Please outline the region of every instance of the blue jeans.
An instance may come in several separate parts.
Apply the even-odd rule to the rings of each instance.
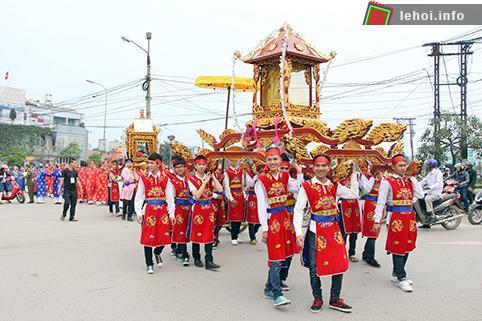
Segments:
[[[320,277],[316,273],[316,240],[315,233],[311,232],[308,233],[309,251],[309,259],[310,263],[309,265],[310,283],[312,290],[313,297],[316,299],[322,299],[321,281]],[[330,293],[330,300],[337,300],[340,296],[342,286],[343,274],[332,275],[332,281]]]
[[[466,186],[464,187],[457,188],[457,190],[461,197],[461,201],[463,202],[464,209],[467,214],[469,210],[469,204],[467,192],[467,188]]]
[[[284,261],[271,261],[270,264],[267,281],[265,285],[265,291],[270,291],[270,289],[273,293],[273,298],[275,299],[282,295],[281,285],[280,274],[281,269],[284,263]]]
[[[367,260],[374,260],[375,258],[375,246],[376,238],[367,237],[362,257]]]
[[[405,266],[408,259],[409,253],[408,253],[404,255],[400,255],[392,254],[393,268],[392,275],[397,277],[399,281],[406,279],[406,273]]]

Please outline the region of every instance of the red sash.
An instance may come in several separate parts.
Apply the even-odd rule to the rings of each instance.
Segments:
[[[150,174],[141,177],[145,190],[145,213],[143,219],[140,243],[145,246],[154,247],[171,244],[171,239],[170,234],[171,224],[167,210],[166,197],[166,187],[169,180],[167,176],[161,173],[161,177],[156,177]]]
[[[303,187],[306,193],[308,199],[311,212],[313,217],[326,219],[326,222],[316,222],[316,256],[316,274],[319,276],[325,276],[341,274],[348,270],[348,259],[346,251],[345,243],[336,218],[338,211],[336,204],[336,192],[337,184],[324,185],[312,183],[312,180],[303,182]]]
[[[415,249],[417,236],[417,229],[416,218],[412,208],[413,188],[411,181],[407,178],[397,178],[391,177],[387,179],[391,187],[393,200],[391,205],[387,210],[392,212],[389,225],[386,246],[386,250],[391,253],[403,255]]]

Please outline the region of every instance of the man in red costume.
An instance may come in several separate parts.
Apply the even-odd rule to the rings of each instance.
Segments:
[[[226,217],[225,202],[223,194],[215,191],[213,191],[213,197],[212,201],[214,212],[215,219],[214,228],[214,240],[213,247],[217,247],[220,242],[219,239],[219,232],[226,223]],[[221,185],[223,185],[224,173],[223,175],[222,167],[217,164],[218,166],[216,170],[214,171],[213,176],[219,181]]]
[[[97,189],[96,183],[97,183],[98,168],[94,161],[90,160],[89,162],[89,166],[85,169],[86,175],[86,186],[87,200],[89,205],[95,204],[94,203],[95,197]]]
[[[286,209],[285,203],[289,192],[294,193],[298,191],[303,178],[301,167],[295,161],[294,165],[297,171],[297,180],[290,177],[289,173],[280,170],[281,160],[281,154],[279,148],[270,148],[266,153],[266,161],[268,168],[268,172],[260,175],[255,185],[255,192],[257,197],[258,213],[260,223],[262,227],[262,241],[267,244],[269,268],[268,277],[264,291],[264,297],[273,299],[275,307],[287,305],[291,303],[282,293],[280,275],[281,269],[286,259],[292,257],[298,250],[296,243],[291,240],[289,229],[292,225]]]
[[[247,200],[246,219],[248,224],[248,228],[250,240],[250,245],[257,245],[256,235],[258,231],[261,226],[259,222],[257,203],[256,195],[254,190],[254,186],[259,174],[256,164],[252,163],[251,166],[251,170],[245,172],[244,186],[246,190],[247,196]]]
[[[361,225],[361,211],[359,201],[358,202],[359,192],[354,197],[352,196],[348,198],[343,197],[339,199],[342,221],[342,231],[345,243],[349,240],[349,251],[348,249],[349,260],[352,262],[358,262],[358,260],[355,256],[356,252],[356,242],[358,237],[358,233],[360,233],[362,228]],[[338,183],[349,188],[351,180],[346,177],[338,181]]]
[[[190,212],[192,205],[189,193],[186,175],[186,160],[179,156],[173,158],[172,162],[174,173],[170,174],[171,183],[173,184],[175,192],[175,218],[172,230],[172,242],[177,244],[176,251],[176,259],[183,263],[183,266],[189,266],[189,255],[187,251],[187,243],[189,243],[188,228]]]
[[[244,184],[244,171],[240,167],[238,162],[231,162],[229,167],[225,170],[223,182],[225,195],[228,200],[228,219],[231,225],[231,240],[233,246],[238,246],[238,238],[241,225],[244,220],[244,193],[242,188]]]
[[[377,203],[380,184],[383,178],[383,174],[381,169],[373,170],[369,167],[367,173],[361,173],[359,183],[364,193],[363,200],[363,211],[362,230],[362,234],[366,239],[364,250],[361,258],[369,265],[378,268],[382,267],[375,258],[375,243],[380,233],[380,229],[374,229],[374,213]],[[372,171],[374,174],[372,177],[371,173]]]
[[[207,160],[202,154],[195,157],[194,165],[195,173],[190,177],[188,182],[190,191],[194,199],[194,203],[191,215],[190,230],[190,239],[192,243],[192,250],[195,266],[201,268],[204,266],[200,254],[200,244],[204,244],[205,254],[205,268],[208,270],[218,270],[220,266],[214,263],[212,254],[214,237],[214,228],[215,214],[212,204],[213,190],[222,193],[223,188],[219,182],[210,172],[206,173],[207,164]]]
[[[397,283],[402,291],[409,292],[413,291],[413,283],[407,276],[405,266],[410,252],[414,250],[416,246],[417,230],[417,224],[415,215],[413,209],[413,198],[420,199],[424,197],[424,192],[419,182],[413,177],[410,178],[406,176],[407,170],[407,163],[404,155],[396,155],[391,160],[391,164],[393,172],[392,176],[384,179],[380,184],[378,198],[374,216],[374,229],[380,229],[380,224],[385,206],[388,205],[387,210],[387,217],[389,217],[387,238],[386,245],[386,251],[392,254],[393,267],[392,276],[392,281]]]
[[[135,207],[138,221],[142,226],[142,230],[140,242],[144,247],[145,259],[148,274],[154,274],[153,263],[153,251],[155,256],[157,265],[162,266],[162,261],[161,254],[165,246],[171,244],[171,235],[170,237],[171,222],[174,218],[175,209],[174,200],[174,188],[169,178],[163,171],[162,157],[158,153],[154,153],[148,156],[148,164],[149,172],[140,178],[135,200]]]
[[[340,297],[344,272],[348,271],[348,260],[344,240],[339,225],[341,219],[338,210],[336,199],[354,197],[358,194],[358,184],[356,174],[352,174],[350,178],[351,183],[349,188],[337,183],[333,184],[327,177],[330,169],[330,157],[324,154],[319,154],[313,160],[313,170],[315,177],[303,183],[299,193],[295,207],[294,222],[299,246],[303,247],[302,265],[309,268],[310,276],[310,282],[314,299],[311,309],[312,313],[319,313],[323,305],[320,276],[332,276],[332,281],[330,295],[329,307],[344,312],[351,312],[351,307]],[[304,211],[306,207],[311,211],[311,219],[305,237],[302,234],[302,224]]]
[[[119,181],[120,171],[117,159],[111,162],[111,168],[108,175],[108,190],[109,194],[108,201],[110,215],[114,217],[114,207],[115,209],[115,216],[119,216],[119,204],[120,196]]]

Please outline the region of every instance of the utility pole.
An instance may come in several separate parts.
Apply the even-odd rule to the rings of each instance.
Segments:
[[[471,47],[478,38],[474,39],[453,42],[440,42],[423,44],[423,46],[431,46],[433,51],[427,56],[434,57],[434,140],[435,146],[440,146],[440,143],[437,137],[440,126],[440,116],[441,112],[440,99],[440,85],[444,85],[449,86],[456,85],[460,87],[460,113],[459,115],[464,125],[460,130],[461,143],[460,146],[462,159],[467,159],[467,85],[468,81],[467,74],[467,56],[474,53],[470,50]],[[455,82],[449,83],[440,83],[440,56],[458,56],[460,61],[459,76]],[[451,46],[452,49],[454,45],[459,50],[456,52],[443,53],[441,49],[444,46]]]
[[[147,57],[147,72],[146,81],[147,85],[146,96],[146,113],[147,119],[151,119],[151,99],[152,101],[151,94],[151,69],[150,48],[150,41],[152,37],[152,33],[147,31],[146,36],[148,42]]]
[[[412,117],[395,117],[394,119],[397,123],[398,124],[408,124],[409,130],[410,143],[411,157],[411,161],[415,160],[414,159],[414,150],[413,139],[415,134],[414,127],[415,123],[413,121],[416,119]]]
[[[151,119],[151,99],[152,101],[151,94],[151,70],[150,47],[150,41],[152,37],[152,33],[150,32],[146,32],[146,36],[148,43],[147,51],[146,49],[145,49],[134,41],[123,36],[121,36],[121,39],[126,42],[134,44],[136,46],[147,54],[147,68],[146,81],[143,83],[142,88],[146,93],[146,113],[147,119]]]

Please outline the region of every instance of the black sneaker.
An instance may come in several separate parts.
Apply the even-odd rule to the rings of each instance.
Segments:
[[[78,220],[74,218],[70,218],[72,219],[69,219],[69,221],[74,222],[78,222]]]
[[[321,311],[323,304],[323,303],[322,299],[315,299],[311,307],[310,306],[310,311],[314,313],[319,313]]]
[[[280,284],[282,291],[289,291],[290,289],[288,285],[282,281],[281,282]]]
[[[158,255],[156,254],[155,256],[156,262],[159,267],[162,267],[163,263],[161,256],[162,255]]]
[[[189,266],[190,265],[189,258],[187,257],[183,259],[183,266]]]
[[[329,308],[337,310],[343,312],[347,313],[351,313],[352,311],[352,307],[345,303],[343,299],[341,298],[339,298],[335,300],[330,300],[329,304]]]
[[[372,260],[367,260],[366,263],[371,266],[376,268],[380,268],[382,266],[374,259],[370,259]]]
[[[211,261],[207,261],[205,266],[206,270],[216,270],[220,268],[220,265],[218,265]]]
[[[132,217],[130,217],[126,219],[128,220],[126,221],[132,222],[133,222],[133,221]]]
[[[177,261],[182,262],[184,261],[184,257],[182,253],[177,253],[175,256],[175,258]]]
[[[197,260],[194,260],[194,265],[199,268],[205,267],[204,266],[203,262],[199,259],[195,259]]]

